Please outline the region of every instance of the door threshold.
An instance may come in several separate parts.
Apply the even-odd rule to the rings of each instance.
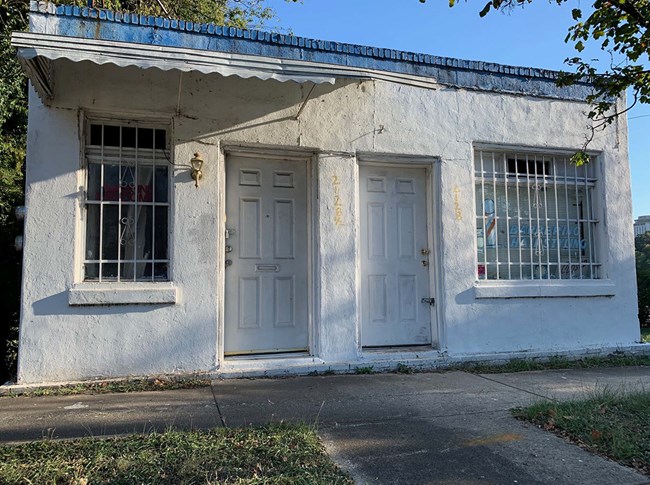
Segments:
[[[375,353],[387,353],[412,352],[433,351],[438,350],[430,344],[425,344],[423,345],[414,345],[392,346],[372,346],[362,347],[362,352]]]
[[[230,361],[264,360],[279,359],[286,359],[300,357],[309,357],[310,355],[308,351],[300,351],[291,350],[287,351],[283,351],[259,353],[240,354],[240,353],[227,355],[229,354],[224,355],[225,360]]]

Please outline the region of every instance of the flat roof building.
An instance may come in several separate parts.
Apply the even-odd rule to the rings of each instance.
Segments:
[[[138,375],[206,372],[221,376],[296,374],[327,370],[352,371],[358,367],[390,368],[402,363],[417,367],[435,367],[463,361],[593,353],[635,348],[639,340],[626,122],[612,124],[591,144],[591,163],[577,168],[569,159],[583,144],[588,85],[557,87],[555,71],[508,66],[88,8],[31,2],[30,30],[11,37],[30,82],[24,261],[18,378],[21,383]]]

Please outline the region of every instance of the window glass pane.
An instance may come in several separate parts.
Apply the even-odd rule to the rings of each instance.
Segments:
[[[118,255],[118,242],[119,238],[118,233],[119,224],[118,213],[118,206],[114,205],[103,205],[103,212],[102,245],[102,259],[109,260],[116,260]]]
[[[154,266],[154,279],[157,280],[167,280],[169,276],[168,275],[168,264],[166,263],[155,263]]]
[[[120,180],[120,172],[119,165],[113,164],[103,164],[104,175],[103,201],[117,201],[119,196]]]
[[[118,265],[115,263],[102,263],[102,279],[104,280],[113,281],[117,280],[117,271]]]
[[[119,184],[121,188],[121,200],[127,202],[135,201],[135,163],[131,161],[124,161],[120,171],[120,180]]]
[[[86,263],[84,266],[84,279],[90,281],[99,280],[99,263]]]
[[[88,205],[86,208],[86,249],[85,260],[97,260],[101,259],[99,250],[100,246],[100,240],[99,236],[100,232],[100,213],[101,205]]]
[[[133,281],[134,279],[135,264],[133,263],[122,263],[120,267],[120,276],[121,280]]]
[[[136,128],[132,127],[122,127],[122,147],[129,148],[136,148]]]
[[[90,128],[90,144],[100,146],[102,143],[102,125],[96,124],[92,124]]]
[[[136,229],[135,222],[136,209],[135,205],[125,205],[123,204],[121,208],[120,229],[120,258],[126,260],[131,260],[135,259],[135,253],[134,249]]]
[[[138,128],[138,149],[149,149],[153,148],[153,129],[147,128]]]
[[[101,200],[101,173],[102,165],[95,163],[89,163],[88,166],[87,195],[88,200]]]
[[[141,281],[152,281],[152,263],[136,263],[136,280]]]
[[[138,167],[138,202],[153,202],[153,167],[150,165],[146,165],[140,164]]]
[[[154,228],[155,250],[154,259],[168,259],[168,207],[159,207],[155,207],[155,221]]]
[[[155,201],[164,203],[168,202],[169,183],[168,185],[169,170],[167,166],[156,166],[155,171]]]
[[[155,132],[155,148],[157,149],[164,150],[167,148],[166,137],[166,131],[164,130],[156,129]]]
[[[135,239],[136,255],[136,259],[141,260],[145,260],[152,259],[152,246],[153,238],[152,227],[153,221],[153,208],[150,206],[139,206],[137,211],[136,222],[136,235]]]
[[[116,147],[120,147],[120,127],[118,126],[104,125],[104,137],[103,142],[104,146]]]

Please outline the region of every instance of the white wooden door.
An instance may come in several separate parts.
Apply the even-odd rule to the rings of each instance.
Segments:
[[[307,204],[307,164],[303,161],[280,161],[234,156],[230,156],[226,163],[226,219],[225,336],[224,349],[226,354],[240,354],[303,351],[308,350],[308,227]]]
[[[429,266],[431,258],[427,225],[427,172],[424,168],[381,167],[361,164],[360,169],[362,311],[362,345],[366,347],[383,346],[422,345],[431,343],[431,328],[432,306],[422,299],[431,297],[429,279]]]

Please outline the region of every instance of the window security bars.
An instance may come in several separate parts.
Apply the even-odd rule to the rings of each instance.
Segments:
[[[167,136],[166,130],[132,124],[121,126],[110,124],[91,123],[88,128],[86,148],[87,178],[86,195],[86,238],[84,268],[84,281],[115,282],[138,281],[165,281],[169,279],[169,229],[170,193]]]
[[[597,243],[597,219],[594,214],[594,192],[597,180],[594,175],[594,162],[578,167],[565,156],[553,156],[476,150],[475,155],[477,257],[478,255],[477,275],[479,280],[539,280],[562,279],[596,279],[601,277],[601,264],[598,260]]]

